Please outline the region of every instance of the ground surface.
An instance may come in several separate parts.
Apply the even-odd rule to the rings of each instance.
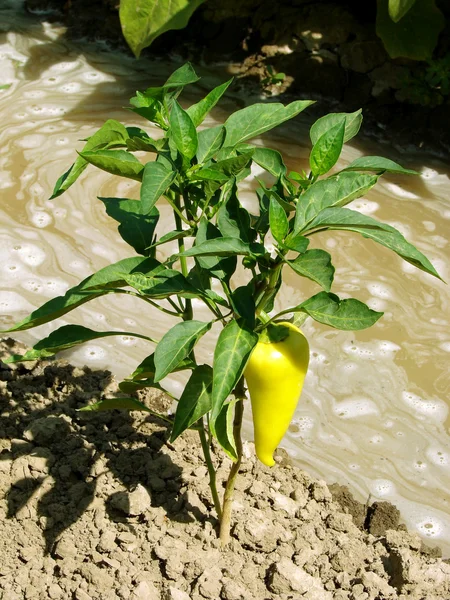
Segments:
[[[354,501],[345,489],[333,488],[334,497],[327,486],[290,465],[281,451],[277,466],[270,470],[254,460],[251,444],[246,445],[246,456],[236,495],[231,547],[222,552],[216,536],[217,523],[210,499],[206,470],[201,459],[196,435],[190,431],[170,446],[164,424],[139,413],[76,413],[76,409],[117,389],[109,372],[77,368],[57,361],[0,366],[0,598],[7,600],[57,599],[94,600],[204,600],[299,600],[364,600],[407,599],[448,600],[450,596],[450,565],[401,528],[397,509],[382,502],[367,509]],[[12,341],[1,345],[1,357],[18,350]],[[219,465],[219,481],[223,481],[230,465],[226,459]],[[148,396],[143,399],[162,411],[162,398]]]

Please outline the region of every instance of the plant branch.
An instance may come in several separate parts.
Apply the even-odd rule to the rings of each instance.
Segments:
[[[111,289],[110,291],[112,292],[125,294],[142,299],[143,300],[159,310],[171,316],[180,317],[180,312],[176,306],[177,312],[172,311],[161,306],[156,302],[150,299],[144,295],[128,290],[118,289]]]
[[[222,512],[220,500],[217,490],[216,479],[216,472],[212,460],[209,443],[207,442],[203,419],[200,420],[199,432],[202,448],[209,475],[209,484],[216,512],[218,516],[220,522],[222,518]]]

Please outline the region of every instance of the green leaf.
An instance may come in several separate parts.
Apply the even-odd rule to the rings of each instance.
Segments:
[[[301,235],[295,235],[291,232],[285,239],[282,245],[284,248],[295,251],[302,254],[306,251],[309,244],[309,239]]]
[[[157,153],[163,150],[166,146],[167,142],[167,138],[158,139],[156,140],[148,136],[147,132],[137,127],[126,127],[129,137],[126,141],[127,149],[131,151],[143,151]]]
[[[33,349],[28,351],[23,355],[13,355],[7,358],[4,362],[9,363],[13,363],[50,357],[61,351],[69,349],[79,344],[89,341],[106,337],[121,335],[138,337],[156,343],[153,339],[140,334],[117,331],[97,332],[83,326],[77,325],[65,325],[54,331],[47,337],[41,340],[33,346]]]
[[[341,300],[334,294],[324,292],[320,292],[295,308],[294,312],[300,310],[306,313],[314,319],[319,322],[341,330],[348,330],[353,331],[365,329],[372,326],[383,314],[383,313],[372,310],[363,303],[355,299],[347,299]]]
[[[226,454],[235,462],[237,459],[237,452],[234,437],[234,430],[233,426],[235,406],[239,400],[234,399],[223,405],[222,408],[215,421],[214,428],[214,434],[217,441]]]
[[[234,255],[227,258],[219,258],[214,256],[197,256],[196,261],[201,268],[209,272],[211,276],[220,280],[227,282],[236,270],[237,263],[237,259]],[[201,218],[199,225],[194,248],[196,248],[207,241],[212,241],[216,239],[220,239],[221,234],[217,228],[205,218]]]
[[[130,178],[141,182],[144,167],[134,155],[124,150],[96,150],[94,151],[84,151],[80,153],[81,157],[91,164],[114,175]]]
[[[77,412],[100,412],[114,410],[122,410],[146,412],[168,423],[172,424],[172,420],[165,415],[156,412],[150,409],[144,404],[138,400],[132,397],[119,397],[115,398],[108,398],[88,405],[78,410]]]
[[[141,201],[119,198],[106,198],[98,197],[104,204],[108,215],[120,223],[118,230],[122,238],[140,254],[148,257],[151,253],[151,246],[153,241],[155,229],[159,218],[159,212],[155,207],[147,214],[141,214],[142,206]]]
[[[396,23],[405,16],[406,13],[411,9],[414,4],[416,0],[389,0],[388,6],[390,18]]]
[[[294,226],[294,234],[297,234],[305,230],[310,222],[325,208],[335,206],[342,206],[363,195],[376,184],[379,176],[348,172],[344,172],[323,180],[320,180],[311,185],[300,197],[298,201]]]
[[[225,123],[226,133],[225,146],[235,146],[240,143],[258,136],[267,131],[294,117],[313,103],[313,101],[295,101],[286,106],[279,103],[257,103],[235,112],[229,117]]]
[[[196,83],[200,78],[196,73],[193,67],[190,62],[186,62],[186,63],[174,71],[168,78],[163,86],[164,90],[177,89],[182,88],[190,84]],[[173,2],[172,7],[173,9]]]
[[[156,370],[154,379],[156,383],[161,380],[173,371],[178,365],[182,361],[189,355],[197,342],[211,327],[212,323],[206,323],[194,320],[178,323],[165,334],[157,346],[155,352],[155,364]]]
[[[249,329],[253,329],[255,325],[255,302],[252,284],[237,287],[233,292],[231,296],[231,302],[233,310],[238,317],[241,317],[243,321]]]
[[[215,166],[213,163],[212,167],[204,168],[199,170],[195,172],[196,179],[204,180],[209,181],[214,181],[219,183],[218,188],[222,184],[228,181],[229,177],[222,172],[213,168]]]
[[[240,204],[237,195],[237,189],[235,183],[231,194],[227,202],[222,205],[217,214],[217,225],[224,238],[231,237],[237,238],[246,243],[253,242],[256,236],[256,231],[252,230],[250,226],[250,214]]]
[[[252,151],[237,156],[222,160],[212,164],[211,167],[215,170],[220,171],[228,177],[233,177],[240,173],[244,168],[248,166],[252,159]]]
[[[141,294],[147,297],[155,299],[160,299],[167,298],[173,295],[192,295],[196,296],[196,291],[179,271],[172,269],[162,268],[158,268],[146,274],[124,274],[122,275],[127,284],[135,289]]]
[[[352,113],[331,113],[320,118],[313,124],[310,130],[310,138],[313,145],[318,141],[321,136],[335,126],[341,123],[343,119],[345,120],[344,143],[345,143],[357,135],[359,131],[362,121],[362,108]]]
[[[253,150],[252,160],[275,177],[278,178],[286,174],[287,170],[286,166],[284,163],[282,156],[278,151],[268,148],[263,148],[244,143],[239,145],[237,148],[241,152]]]
[[[184,256],[188,257],[197,256],[216,256],[225,257],[241,255],[247,256],[254,255],[263,255],[265,250],[263,245],[254,243],[248,244],[235,237],[219,237],[219,238],[208,240],[190,249],[179,254],[179,256]]]
[[[177,405],[170,441],[174,442],[177,437],[211,410],[212,377],[213,371],[209,365],[201,365],[196,367],[185,387]]]
[[[204,0],[160,0],[139,0],[139,4],[134,0],[120,0],[119,15],[123,34],[129,46],[138,59],[143,49],[151,45],[153,41],[163,33],[169,30],[183,29],[187,24],[192,14]]]
[[[203,130],[198,133],[198,145],[196,157],[199,164],[206,162],[214,156],[222,146],[225,138],[225,128],[222,124],[217,126]]]
[[[216,87],[210,92],[201,101],[190,106],[187,110],[187,112],[191,118],[195,126],[198,127],[202,122],[211,109],[215,106],[232,82],[233,78]]]
[[[125,127],[120,123],[111,119],[106,121],[100,129],[89,138],[82,151],[83,152],[89,151],[101,148],[116,146],[125,146],[129,136]],[[89,164],[82,156],[78,156],[75,162],[57,181],[50,199],[54,199],[66,191],[78,178]]]
[[[159,264],[154,258],[133,257],[121,260],[100,270],[66,292],[64,296],[60,296],[52,299],[34,311],[27,317],[3,333],[22,330],[38,326],[53,320],[65,314],[92,299],[97,298],[106,294],[115,292],[114,288],[125,286],[126,282],[118,274],[138,272],[145,273]]]
[[[333,280],[335,270],[331,262],[331,257],[328,252],[321,249],[312,249],[307,251],[299,256],[294,260],[288,260],[287,263],[295,272],[302,276],[306,277],[319,284],[326,291],[330,290]]]
[[[403,237],[401,233],[394,228],[386,224],[381,223],[370,217],[349,209],[341,208],[329,208],[322,211],[309,225],[309,229],[320,228],[326,227],[330,229],[337,229],[351,231],[359,233],[365,237],[373,240],[397,253],[401,258],[422,270],[440,279],[441,278],[429,260],[418,250]]]
[[[442,13],[436,6],[434,0],[416,0],[414,4],[399,22],[394,22],[389,15],[388,0],[377,0],[376,32],[383,42],[385,48],[391,58],[403,57],[418,60],[427,60],[432,58],[433,51],[437,44],[440,32],[444,29],[446,21]]]
[[[269,218],[270,228],[274,237],[277,242],[282,243],[287,234],[289,230],[289,223],[284,208],[280,204],[276,198],[272,196],[270,199]]]
[[[176,176],[176,172],[166,167],[166,165],[161,162],[157,162],[153,161],[146,164],[144,168],[140,193],[140,197],[142,204],[142,214],[149,214],[158,200],[168,189]]]
[[[312,149],[310,156],[310,165],[313,175],[318,176],[327,173],[336,163],[342,151],[345,128],[345,118],[342,118],[340,122],[328,130],[317,140]]]
[[[376,156],[365,156],[354,160],[350,165],[342,171],[374,171],[380,174],[385,172],[398,174],[413,175],[421,175],[416,171],[403,168],[402,166],[389,159]]]
[[[191,160],[197,152],[198,142],[196,129],[194,124],[187,112],[182,109],[178,102],[174,101],[170,116],[170,127],[169,134],[180,154]]]
[[[191,228],[183,231],[178,230],[174,230],[163,235],[157,241],[153,243],[151,247],[153,248],[157,246],[162,245],[171,241],[177,240],[186,237],[191,237],[195,231]]]
[[[154,378],[155,372],[154,353],[153,353],[144,359],[130,376],[123,381],[119,383],[119,388],[122,392],[129,393],[133,393],[141,389],[147,388],[149,387],[158,389],[163,391],[167,394],[171,396],[167,391],[163,389],[159,383],[155,383]],[[189,358],[187,358],[181,361],[173,372],[192,369],[196,368],[196,363]]]
[[[243,372],[252,351],[258,341],[258,335],[244,325],[234,319],[224,327],[218,338],[214,354],[213,371],[212,408],[210,427],[214,433],[215,429],[215,421],[219,415],[228,396],[232,392]]]

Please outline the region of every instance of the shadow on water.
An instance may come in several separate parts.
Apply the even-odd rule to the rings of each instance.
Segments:
[[[207,515],[188,503],[182,479],[182,470],[164,451],[169,436],[163,422],[150,416],[136,428],[130,415],[122,411],[99,413],[76,413],[77,409],[85,405],[93,398],[100,398],[113,377],[109,371],[94,371],[49,362],[30,366],[22,362],[14,367],[0,363],[0,440],[11,441],[11,451],[0,451],[0,460],[11,461],[11,488],[5,491],[8,507],[7,518],[40,520],[47,553],[51,550],[64,531],[76,522],[91,505],[95,497],[100,496],[106,503],[108,516],[112,520],[127,523],[126,511],[117,510],[117,497],[124,493],[116,490],[120,487],[131,491],[140,484],[149,492],[152,506],[162,506],[169,519],[186,522],[205,519]],[[111,476],[105,484],[105,476],[109,471],[115,481],[111,485]]]

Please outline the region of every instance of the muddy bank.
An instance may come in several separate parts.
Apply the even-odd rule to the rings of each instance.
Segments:
[[[450,565],[436,556],[440,552],[424,547],[417,536],[408,534],[400,524],[398,511],[386,502],[366,507],[354,501],[346,489],[332,487],[289,465],[284,451],[279,452],[277,466],[270,470],[254,460],[251,443],[246,446],[246,455],[236,495],[232,543],[227,551],[220,550],[216,534],[217,524],[196,435],[191,431],[170,445],[164,423],[137,413],[76,413],[76,409],[117,390],[109,372],[82,369],[55,360],[0,367],[0,516],[2,524],[0,539],[0,589],[9,600],[42,598],[88,600],[186,600],[217,599],[230,600],[306,598],[310,600],[448,599],[450,592]],[[218,455],[219,481],[224,481],[230,463]],[[161,410],[165,399],[149,394],[140,398]],[[1,343],[1,357],[18,350],[14,342]]]
[[[275,3],[271,0],[231,0],[225,4],[220,0],[208,0],[194,14],[186,30],[165,33],[143,54],[156,57],[171,54],[176,57],[212,65],[227,62],[246,92],[263,92],[268,96],[281,95],[284,102],[296,98],[313,98],[321,101],[313,115],[317,117],[329,111],[353,111],[362,107],[365,115],[364,133],[377,139],[407,150],[419,149],[442,156],[450,151],[450,119],[448,85],[429,84],[428,63],[403,59],[390,59],[375,31],[376,3],[322,1],[318,2],[283,0]],[[26,0],[26,6],[31,12],[50,11],[40,18],[60,19],[69,27],[68,36],[76,39],[106,40],[127,50],[121,34],[116,2],[109,0],[97,0],[95,11],[87,0]],[[446,29],[441,33],[434,57],[441,69],[448,70],[450,45],[450,6],[442,0],[437,4],[447,19]],[[270,74],[285,74],[281,81],[274,83]]]

